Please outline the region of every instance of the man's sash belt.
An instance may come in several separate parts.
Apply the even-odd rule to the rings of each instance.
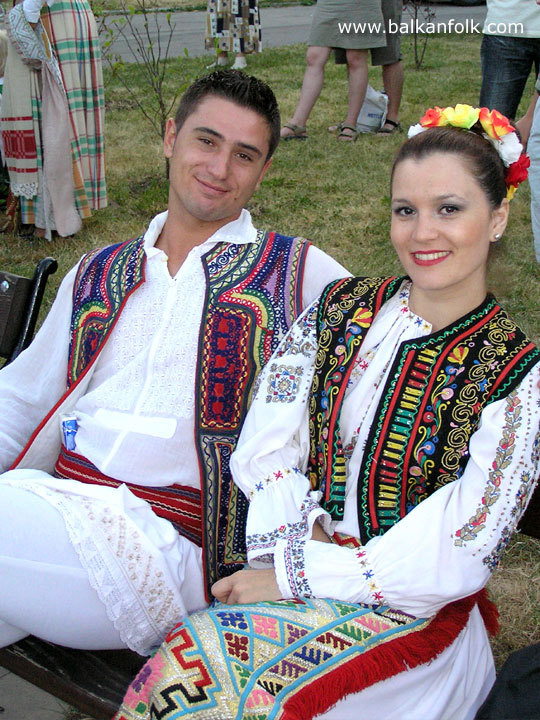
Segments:
[[[78,480],[83,483],[113,487],[124,485],[137,497],[148,502],[156,515],[170,521],[181,535],[200,546],[202,545],[202,530],[201,493],[199,489],[178,485],[174,485],[163,487],[149,487],[118,481],[104,474],[86,458],[62,447],[61,451],[55,466],[54,477]]]

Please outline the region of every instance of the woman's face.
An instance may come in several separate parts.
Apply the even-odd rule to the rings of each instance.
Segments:
[[[493,209],[484,192],[466,164],[456,154],[440,152],[421,159],[407,159],[396,165],[392,186],[392,207],[391,238],[405,271],[412,279],[417,291],[424,291],[434,299],[437,295],[448,299],[471,296],[471,309],[484,300],[486,289],[486,265],[490,243],[495,241],[495,235],[504,233],[508,213],[508,204],[505,199],[500,208]]]

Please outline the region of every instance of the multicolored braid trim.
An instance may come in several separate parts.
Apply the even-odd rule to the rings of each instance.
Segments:
[[[74,286],[67,382],[68,388],[74,383],[96,358],[106,338],[114,325],[120,311],[127,298],[144,280],[144,263],[145,259],[144,238],[140,238],[94,251],[82,259],[75,280]]]
[[[207,295],[203,312],[203,329],[199,344],[196,398],[196,432],[202,476],[203,504],[203,553],[208,589],[216,580],[241,568],[246,561],[245,530],[248,502],[232,480],[229,464],[250,400],[254,380],[302,309],[302,282],[305,259],[309,244],[305,239],[260,232],[256,243],[244,245],[218,245],[203,258],[207,280]]]

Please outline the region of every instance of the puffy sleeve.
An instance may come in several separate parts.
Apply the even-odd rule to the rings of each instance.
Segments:
[[[323,513],[302,472],[307,458],[307,407],[305,402],[295,418],[295,428],[290,437],[287,432],[288,414],[265,423],[263,408],[267,399],[260,394],[251,412],[260,417],[255,427],[251,422],[243,435],[239,452],[243,459],[243,468],[254,481],[249,488],[253,498],[248,521],[249,544],[259,537],[261,546],[271,553],[279,586],[284,597],[315,596],[354,602],[389,605],[423,618],[432,615],[449,602],[470,595],[484,586],[514,531],[532,493],[540,471],[540,365],[536,365],[512,394],[485,407],[477,430],[470,439],[468,463],[460,479],[437,490],[383,535],[355,548],[323,543],[311,539],[310,527],[302,515],[302,508],[310,502],[308,519]],[[292,533],[292,518],[302,525],[302,532]],[[325,528],[332,531],[328,518],[321,518]],[[256,535],[257,522],[261,522],[262,534]],[[289,465],[297,459],[296,470]],[[347,498],[351,502],[356,507],[356,498]],[[273,371],[268,368],[266,382]]]
[[[15,361],[0,371],[0,416],[2,420],[0,427],[0,472],[6,471],[11,465],[25,445],[34,429],[65,391],[72,301],[72,291],[76,268],[72,269],[64,279],[49,313],[29,347],[18,356]]]

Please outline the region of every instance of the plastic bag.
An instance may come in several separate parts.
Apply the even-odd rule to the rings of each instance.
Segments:
[[[388,104],[388,96],[383,92],[378,91],[368,85],[364,102],[357,119],[357,130],[362,133],[367,133],[376,132],[383,126],[386,119]]]

